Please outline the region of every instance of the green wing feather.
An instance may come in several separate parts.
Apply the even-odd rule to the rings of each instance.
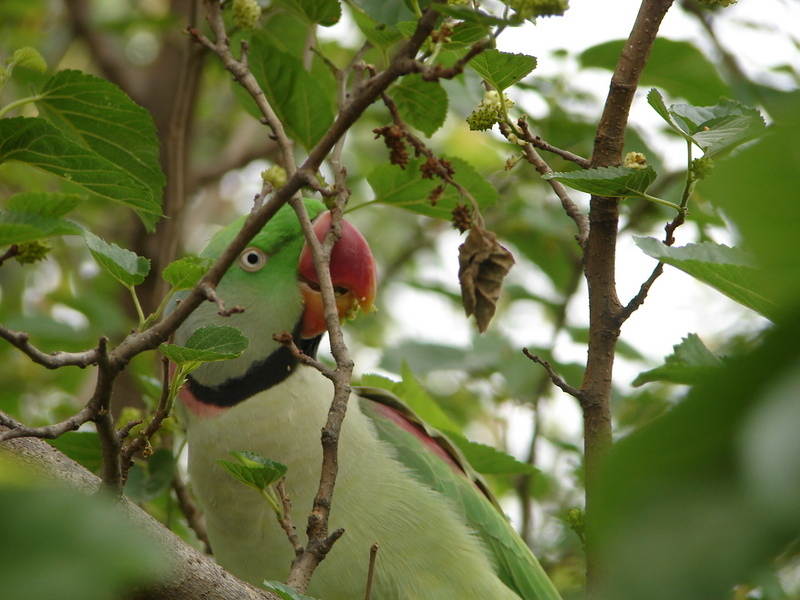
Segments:
[[[559,594],[531,551],[507,520],[485,482],[469,465],[461,452],[442,434],[425,425],[400,399],[384,389],[356,386],[352,390],[359,395],[362,410],[375,424],[379,437],[397,449],[397,458],[418,477],[421,482],[452,500],[457,508],[463,512],[466,522],[479,536],[495,559],[496,572],[501,580],[525,600],[562,600]],[[463,477],[412,434],[379,412],[373,402],[394,409],[438,443],[464,472]]]

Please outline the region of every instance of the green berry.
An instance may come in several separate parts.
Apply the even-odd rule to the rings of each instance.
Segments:
[[[287,182],[287,174],[285,169],[277,165],[273,165],[273,166],[262,172],[261,176],[264,181],[272,184],[275,189],[281,188]]]
[[[233,0],[233,17],[235,25],[244,30],[252,30],[257,26],[260,20],[262,10],[259,4],[254,0]]]
[[[29,242],[21,243],[17,245],[17,254],[14,258],[21,264],[31,264],[36,262],[45,260],[48,252],[53,248],[47,241],[36,240]]]
[[[506,3],[524,19],[529,19],[537,17],[552,16],[558,16],[563,15],[568,8],[568,0],[510,0]]]
[[[484,131],[492,128],[492,127],[498,120],[498,114],[496,110],[492,108],[480,108],[472,113],[466,120],[471,131]]]
[[[711,174],[714,168],[714,160],[706,156],[692,160],[691,170],[694,178],[698,180],[704,179]]]

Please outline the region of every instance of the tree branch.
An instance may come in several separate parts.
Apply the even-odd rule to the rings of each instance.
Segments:
[[[534,362],[541,365],[546,371],[552,383],[562,390],[564,392],[574,397],[582,403],[583,399],[582,392],[578,389],[571,386],[564,381],[562,377],[555,372],[549,362],[536,355],[532,354],[527,348],[523,348],[524,355]]]
[[[516,133],[520,138],[526,141],[538,149],[557,155],[566,160],[573,162],[584,169],[589,168],[590,160],[563,149],[554,146],[546,142],[538,135],[533,135],[524,116],[518,120],[519,131]]]
[[[81,352],[55,352],[48,354],[43,352],[30,343],[30,336],[25,332],[17,332],[0,325],[0,337],[6,340],[25,354],[34,362],[52,370],[67,366],[76,366],[82,369],[97,363],[100,353],[99,347]]]
[[[662,275],[664,263],[658,262],[652,273],[642,285],[638,292],[624,308],[620,311],[619,318],[620,326],[643,304],[652,286],[658,278]],[[677,214],[673,220],[665,226],[665,245],[670,246],[675,243],[674,231],[685,222],[686,212],[682,211]]]
[[[152,538],[154,544],[163,551],[168,557],[154,577],[159,583],[154,587],[140,587],[131,598],[135,600],[196,600],[200,598],[207,600],[278,600],[278,596],[264,590],[260,590],[233,577],[207,557],[198,552],[133,503],[123,497],[118,504],[121,511],[121,518],[126,518]],[[27,471],[33,471],[52,481],[76,491],[87,495],[96,493],[101,484],[100,479],[41,440],[32,438],[14,440],[0,444],[0,458],[18,463]],[[5,433],[0,427],[0,434]]]
[[[589,223],[586,216],[571,198],[567,189],[563,184],[553,179],[547,180],[559,199],[566,213],[575,223],[578,229],[576,239],[581,248],[585,250],[587,240],[589,232]],[[551,173],[552,170],[536,151],[531,140],[537,139],[542,140],[537,136],[532,136],[524,118],[518,121],[523,139],[529,143],[522,148],[527,161],[541,174]],[[501,122],[499,126],[502,133],[507,137],[512,132],[506,123]],[[586,159],[580,159],[587,164]]]
[[[267,100],[266,96],[248,67],[247,60],[248,44],[243,40],[241,51],[241,59],[235,59],[230,49],[230,39],[227,33],[222,12],[222,5],[214,0],[204,0],[208,21],[215,38],[213,42],[200,33],[196,28],[189,28],[189,32],[195,40],[215,53],[220,59],[223,65],[248,92],[252,96],[273,132],[282,156],[282,164],[289,176],[293,175],[296,168],[293,153],[293,143],[286,134],[281,121]]]
[[[594,542],[593,512],[600,468],[612,446],[611,398],[613,369],[616,345],[620,332],[620,316],[622,309],[616,290],[615,261],[619,215],[619,199],[593,195],[590,202],[589,221],[590,227],[584,254],[584,265],[589,294],[590,328],[587,363],[581,390],[583,398],[586,507],[587,523],[587,598],[599,596],[605,578],[605,569]],[[598,127],[590,167],[619,165],[621,160],[629,112],[641,73],[647,61],[661,22],[673,0],[643,0],[637,17],[611,80],[610,88]]]

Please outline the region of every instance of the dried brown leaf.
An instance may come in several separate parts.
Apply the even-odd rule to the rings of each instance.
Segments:
[[[503,281],[515,261],[510,252],[498,243],[494,233],[476,225],[471,228],[466,240],[459,248],[459,277],[462,294],[462,302],[467,316],[475,315],[479,332],[484,333],[496,311],[497,302],[500,296]]]

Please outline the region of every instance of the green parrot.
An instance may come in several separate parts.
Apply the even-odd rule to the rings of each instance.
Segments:
[[[321,461],[320,431],[326,420],[333,393],[332,383],[314,368],[300,364],[286,348],[273,341],[273,333],[291,332],[299,348],[313,356],[325,329],[317,277],[296,216],[287,205],[274,216],[221,280],[217,291],[228,306],[243,306],[244,313],[222,318],[213,303],[205,303],[177,330],[176,343],[183,343],[197,328],[211,323],[237,325],[251,342],[239,359],[204,364],[189,376],[180,396],[188,437],[190,482],[206,518],[208,533],[216,560],[234,575],[255,585],[286,578],[294,553],[272,510],[259,493],[234,480],[216,463],[232,450],[255,452],[288,466],[285,488],[292,502],[295,523],[303,523],[317,490]],[[353,600],[364,597],[371,544],[379,543],[372,593],[373,600],[507,599],[552,600],[561,599],[535,557],[508,522],[490,492],[448,440],[425,426],[398,398],[381,389],[353,387],[339,442],[339,470],[330,517],[330,531],[343,527],[344,533],[313,575],[307,594],[327,600]],[[343,235],[332,250],[331,271],[340,318],[371,308],[376,286],[375,266],[367,242],[351,224],[343,222]],[[240,230],[241,219],[215,235],[201,255],[216,258]],[[320,239],[330,227],[330,215],[319,201],[304,201]]]

